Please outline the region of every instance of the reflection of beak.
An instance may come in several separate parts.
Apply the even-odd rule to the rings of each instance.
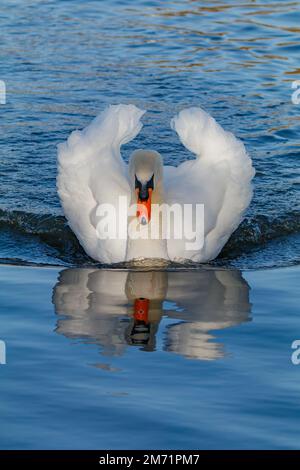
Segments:
[[[136,215],[142,225],[145,225],[150,222],[151,216],[151,205],[152,189],[150,188],[148,189],[147,190],[147,197],[144,197],[139,189],[136,189],[137,199],[137,213]]]
[[[134,300],[134,324],[132,330],[130,334],[131,341],[133,345],[146,345],[149,343],[150,335],[150,324],[148,321],[149,303],[149,299],[143,298],[139,298]]]
[[[144,323],[148,323],[149,302],[149,299],[143,298],[137,298],[139,299],[135,299],[134,306],[134,317],[135,321],[143,321]]]

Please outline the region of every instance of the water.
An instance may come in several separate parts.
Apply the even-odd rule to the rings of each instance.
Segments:
[[[84,127],[109,103],[134,103],[148,112],[144,119],[145,126],[141,134],[123,149],[125,158],[137,147],[153,148],[161,152],[166,163],[176,164],[190,156],[183,148],[169,127],[169,120],[180,108],[199,104],[216,117],[225,128],[232,131],[244,141],[256,167],[255,196],[244,223],[232,237],[215,264],[240,268],[254,268],[295,264],[299,263],[299,171],[297,165],[299,153],[299,105],[291,104],[292,82],[299,78],[299,38],[300,2],[256,2],[203,2],[185,1],[153,2],[101,1],[71,2],[63,1],[10,1],[1,7],[0,79],[5,80],[7,88],[7,104],[0,106],[1,121],[0,134],[0,257],[3,262],[57,264],[68,266],[92,265],[65,224],[56,193],[56,145],[65,140],[72,130]]]
[[[138,273],[89,269],[71,269],[16,267],[3,266],[0,270],[0,339],[5,340],[7,352],[6,365],[0,365],[0,413],[2,425],[0,431],[0,448],[143,449],[287,448],[300,448],[299,367],[291,363],[291,343],[300,336],[298,279],[300,270],[296,267],[261,271],[211,270],[193,273],[166,272]],[[150,300],[148,315],[149,327],[142,326],[134,308],[136,296],[147,295]]]
[[[156,1],[9,1],[0,7],[0,80],[6,81],[7,103],[0,106],[0,339],[6,343],[6,365],[0,365],[0,448],[202,448],[299,448],[299,368],[291,363],[291,343],[299,337],[299,267],[300,229],[299,206],[299,105],[291,103],[292,81],[299,79],[300,2]],[[83,128],[109,103],[133,103],[148,111],[141,134],[124,148],[124,159],[137,147],[156,148],[168,163],[176,164],[190,157],[168,125],[178,110],[191,105],[200,105],[243,140],[255,164],[254,197],[245,220],[224,248],[218,259],[206,266],[171,266],[166,271],[100,266],[89,259],[66,224],[56,193],[56,145],[66,139],[72,130]]]

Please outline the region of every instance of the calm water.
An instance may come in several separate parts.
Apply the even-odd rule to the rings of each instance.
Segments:
[[[249,271],[242,275],[239,271],[205,271],[194,273],[163,272],[133,273],[89,269],[23,268],[6,266],[0,269],[0,338],[6,342],[7,365],[0,365],[0,448],[207,448],[300,448],[300,408],[299,399],[300,367],[291,363],[291,345],[294,339],[300,339],[299,294],[297,288],[299,269],[295,267],[271,270]],[[149,300],[148,318],[144,322],[135,308],[136,299],[146,295]]]
[[[207,2],[183,1],[158,2],[140,1],[17,1],[11,1],[0,6],[0,79],[5,80],[7,88],[7,104],[0,106],[1,121],[0,132],[0,257],[2,261],[73,265],[92,263],[80,249],[75,238],[67,228],[56,196],[56,144],[65,140],[72,129],[85,127],[108,103],[134,103],[148,111],[142,133],[124,149],[125,158],[136,147],[150,147],[161,152],[166,162],[175,164],[189,157],[169,127],[169,120],[182,106],[201,105],[218,119],[223,126],[243,139],[256,165],[255,196],[246,220],[224,249],[217,263],[241,268],[295,264],[299,262],[299,164],[299,123],[300,107],[291,103],[291,83],[299,77],[300,2],[211,1]]]
[[[300,337],[299,292],[299,250],[300,246],[299,165],[300,105],[291,104],[292,82],[300,78],[300,2],[206,1],[48,1],[11,0],[0,7],[0,79],[7,83],[7,103],[0,108],[0,264],[9,264],[0,268],[0,340],[6,343],[7,365],[0,365],[0,448],[300,448],[299,409],[300,368],[291,363],[291,343]],[[65,140],[72,130],[85,127],[108,103],[133,103],[148,111],[141,134],[123,149],[126,160],[134,148],[145,147],[161,151],[166,163],[176,164],[190,157],[169,127],[170,118],[183,107],[200,104],[226,128],[242,138],[256,166],[255,195],[246,218],[215,262],[201,270],[138,271],[101,269],[86,256],[65,222],[56,193],[56,144]],[[44,268],[19,266],[43,264]]]

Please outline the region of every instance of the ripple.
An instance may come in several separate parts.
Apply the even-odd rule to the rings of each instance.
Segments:
[[[45,218],[38,221],[30,217],[20,223],[22,237],[25,224],[30,232],[29,219],[37,233],[27,233],[26,240],[36,237],[37,248],[18,247],[18,254],[9,250],[9,246],[16,248],[16,221],[1,223],[5,244],[2,249],[3,257],[22,258],[24,249],[27,262],[42,260],[71,263],[88,261],[62,219],[59,235],[41,234],[48,215],[59,218],[62,214],[56,192],[56,145],[67,137],[72,130],[85,127],[95,115],[109,103],[132,102],[148,111],[143,130],[136,140],[124,148],[125,160],[135,147],[151,147],[161,152],[166,163],[175,165],[189,157],[169,128],[169,120],[182,106],[201,105],[215,116],[223,126],[241,137],[253,159],[257,172],[255,180],[255,195],[247,216],[256,226],[262,214],[274,223],[283,236],[291,236],[275,221],[290,221],[290,215],[299,205],[299,177],[295,170],[299,152],[299,129],[300,107],[291,103],[291,83],[299,77],[299,1],[237,2],[216,1],[212,2],[174,1],[159,5],[151,1],[114,1],[61,2],[57,0],[35,3],[16,0],[3,6],[0,21],[2,39],[0,49],[2,60],[1,77],[7,84],[7,104],[0,107],[0,173],[1,177],[0,206],[4,212],[34,214]],[[224,253],[231,249],[236,253],[235,234]],[[297,260],[297,254],[288,249],[291,259]],[[258,244],[264,243],[268,236],[263,235]],[[240,230],[246,230],[247,221]],[[245,248],[246,254],[249,246],[247,241]]]

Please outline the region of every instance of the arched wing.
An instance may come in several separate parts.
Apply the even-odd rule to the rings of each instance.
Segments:
[[[171,259],[189,259],[199,262],[206,262],[216,257],[231,234],[237,227],[241,221],[245,210],[250,202],[252,195],[251,181],[254,175],[251,159],[247,154],[243,144],[232,134],[226,131],[209,115],[200,108],[191,108],[181,111],[171,122],[171,126],[177,133],[181,141],[186,148],[197,156],[194,160],[184,162],[176,168],[167,167],[165,172],[166,190],[166,198],[168,203],[191,204],[204,204],[204,245],[199,249],[191,250],[186,248],[188,240],[184,237],[180,240],[171,239],[168,243],[168,252]],[[186,219],[185,223],[192,224],[192,220]]]
[[[96,214],[100,204],[111,204],[118,215],[119,196],[125,196],[130,204],[130,189],[127,177],[127,167],[121,156],[120,147],[134,138],[139,132],[142,126],[140,119],[144,112],[133,105],[118,105],[108,107],[82,131],[74,131],[65,143],[58,145],[58,175],[57,182],[58,192],[64,212],[69,224],[87,253],[93,258],[102,262],[112,263],[125,260],[127,242],[126,238],[105,239],[99,238],[97,228],[99,220]]]

